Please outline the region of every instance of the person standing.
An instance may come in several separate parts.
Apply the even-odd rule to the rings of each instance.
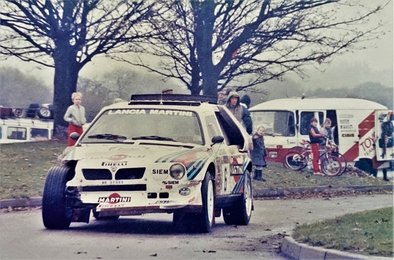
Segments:
[[[253,130],[252,124],[252,120],[248,109],[240,104],[240,97],[238,93],[234,91],[233,91],[229,93],[225,106],[231,111],[238,121],[242,123],[246,130],[248,134],[251,134]]]
[[[251,99],[249,95],[246,94],[242,96],[240,100],[241,105],[243,104],[245,105],[247,109],[249,109],[251,104]]]
[[[81,105],[82,101],[82,93],[78,92],[74,92],[71,97],[73,104],[74,105],[69,106],[64,116],[64,120],[69,123],[68,130],[67,132],[68,136],[67,144],[68,146],[72,146],[74,145],[76,141],[71,138],[70,135],[71,133],[75,132],[81,135],[83,132],[83,125],[86,123],[85,108]]]
[[[332,122],[330,118],[326,118],[323,124],[323,126],[320,131],[323,136],[327,137],[330,142],[334,143],[334,139],[332,127],[331,128]]]
[[[264,141],[264,132],[265,128],[262,126],[258,126],[255,132],[252,137],[253,143],[253,149],[251,152],[251,156],[252,162],[255,167],[254,173],[254,177],[252,177],[256,180],[262,181],[266,181],[266,180],[263,175],[263,168],[267,166],[265,158],[267,155],[265,146]]]
[[[317,127],[318,123],[317,119],[313,117],[310,121],[309,137],[310,139],[312,154],[312,164],[314,175],[323,175],[320,171],[319,165],[320,149],[320,145],[323,141],[324,135],[320,133],[318,128]]]

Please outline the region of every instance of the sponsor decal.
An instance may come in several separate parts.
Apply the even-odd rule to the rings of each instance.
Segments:
[[[114,166],[127,166],[127,161],[123,161],[119,162],[103,162],[102,161],[101,166],[109,167]]]
[[[342,134],[342,137],[353,137],[356,135],[352,134]]]
[[[154,204],[169,204],[170,202],[170,200],[159,200],[153,203]]]
[[[160,109],[150,109],[152,110],[146,109],[118,109],[114,110],[109,110],[108,114],[111,115],[136,115],[143,114],[160,115],[179,116],[185,116],[189,117],[193,116],[193,112],[189,111],[170,110]]]
[[[98,203],[104,203],[115,204],[120,203],[131,202],[131,197],[123,197],[119,194],[117,193],[113,193],[108,196],[110,197],[99,197],[98,199]]]
[[[114,114],[121,115],[125,115],[123,114],[129,115],[142,114],[146,114],[146,113],[145,109],[118,109],[116,110],[111,110],[107,113],[110,115]]]
[[[150,110],[150,113],[148,114],[158,115],[162,115],[179,116],[185,116],[190,117],[194,114],[190,111],[183,111],[171,110],[167,110],[153,109],[155,110]]]
[[[122,160],[126,158],[128,156],[124,154],[116,154],[118,155],[113,155],[110,157],[108,158],[111,160],[117,161],[118,160]]]
[[[179,184],[179,181],[175,180],[172,180],[168,181],[163,181],[162,184],[168,185],[168,184],[172,185],[175,184]]]
[[[373,137],[367,137],[366,139],[361,142],[360,143],[361,151],[360,151],[363,155],[367,155],[371,154],[374,150],[375,140]]]
[[[152,169],[152,174],[159,175],[167,175],[169,174],[169,170],[167,169]]]

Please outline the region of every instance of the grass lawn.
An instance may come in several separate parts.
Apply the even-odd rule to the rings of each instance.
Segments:
[[[55,165],[57,158],[62,152],[66,146],[66,143],[54,141],[45,142],[10,144],[0,144],[0,199],[33,197],[42,195],[43,187],[48,169]],[[389,184],[379,179],[368,177],[358,177],[353,175],[347,174],[337,177],[312,176],[311,174],[304,172],[297,172],[286,169],[280,164],[271,164],[263,170],[267,180],[266,182],[254,182],[255,188],[268,188],[272,187],[277,188],[301,187],[325,186],[330,185],[333,187],[340,187],[352,185],[374,185]]]
[[[43,187],[47,172],[50,168],[56,164],[57,158],[62,152],[66,146],[66,143],[53,141],[46,142],[21,143],[11,144],[4,144],[0,145],[0,199],[33,197],[42,195]]]
[[[390,257],[394,257],[393,226],[393,207],[376,210],[366,211],[358,213],[345,215],[334,219],[307,225],[298,226],[294,231],[293,236],[297,241],[309,244],[315,246],[321,246],[325,248],[335,249],[367,255],[376,255]]]

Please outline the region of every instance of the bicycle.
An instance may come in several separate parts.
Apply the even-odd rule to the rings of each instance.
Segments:
[[[301,171],[307,166],[312,164],[312,153],[309,141],[303,140],[301,143],[302,147],[293,147],[290,151],[286,153],[283,164],[287,168],[297,171]],[[343,165],[343,160],[338,157],[333,151],[335,151],[333,143],[332,145],[327,139],[324,147],[324,151],[319,159],[321,171],[326,175],[331,177],[336,176],[342,174],[344,169],[342,165]]]

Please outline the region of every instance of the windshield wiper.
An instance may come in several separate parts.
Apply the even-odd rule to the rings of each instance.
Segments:
[[[158,136],[153,135],[149,136],[137,136],[130,139],[135,140],[154,140],[167,141],[171,141],[176,142],[176,140],[172,139],[173,138]]]
[[[88,138],[102,139],[111,140],[125,140],[128,138],[125,136],[113,134],[96,134],[94,135],[89,135]]]

